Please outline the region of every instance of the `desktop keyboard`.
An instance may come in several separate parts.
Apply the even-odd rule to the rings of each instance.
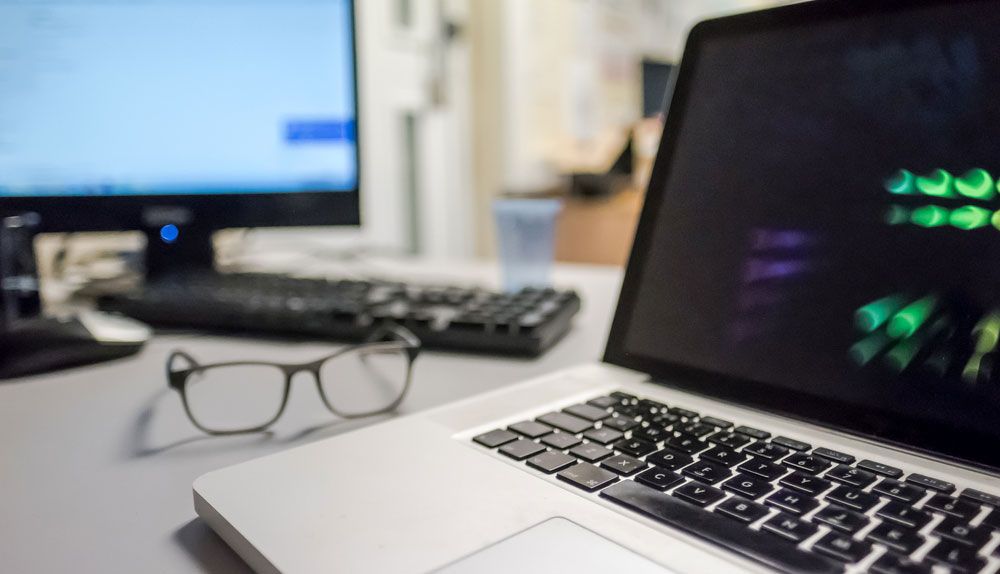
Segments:
[[[854,456],[674,406],[617,392],[476,436],[473,442],[524,464],[524,468],[545,473],[668,526],[704,538],[778,570],[788,572],[818,572],[867,571],[881,574],[928,573],[933,569],[954,572],[995,572],[1000,563],[1000,496],[968,488],[956,496],[957,486],[944,480],[902,470],[876,460],[857,460]]]
[[[460,287],[429,287],[387,282],[293,278],[279,275],[242,273],[226,274],[205,273],[173,277],[149,282],[142,288],[122,294],[101,296],[98,300],[100,309],[120,313],[156,326],[315,336],[353,341],[364,339],[380,323],[393,322],[406,326],[429,348],[511,355],[537,356],[555,344],[569,329],[572,318],[580,308],[580,300],[575,292],[546,289],[527,289],[510,294]]]

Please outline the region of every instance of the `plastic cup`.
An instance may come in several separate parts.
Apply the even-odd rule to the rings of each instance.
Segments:
[[[493,207],[496,224],[501,265],[503,289],[508,292],[515,292],[527,287],[549,287],[554,256],[554,239],[556,218],[562,206],[558,199],[505,199],[494,200]]]

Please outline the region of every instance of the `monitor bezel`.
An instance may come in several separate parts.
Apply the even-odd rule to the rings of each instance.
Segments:
[[[77,232],[145,230],[152,226],[148,213],[178,213],[187,218],[186,225],[203,230],[255,227],[357,226],[362,223],[360,199],[361,180],[363,176],[360,89],[360,72],[358,58],[358,31],[355,0],[348,0],[351,30],[351,61],[353,68],[353,110],[357,128],[355,132],[356,185],[350,190],[325,190],[321,189],[287,192],[266,192],[211,194],[173,194],[64,196],[0,197],[0,213],[34,212],[41,216],[39,232]]]
[[[957,428],[946,428],[921,417],[903,416],[873,407],[866,407],[796,391],[761,380],[751,380],[631,353],[624,345],[646,261],[652,250],[652,230],[666,196],[666,185],[689,97],[688,91],[703,42],[721,36],[887,13],[923,7],[956,4],[947,0],[891,0],[861,5],[833,0],[816,1],[703,21],[691,30],[679,68],[675,74],[662,137],[648,188],[604,355],[605,362],[647,373],[655,382],[714,399],[718,399],[813,424],[994,474],[1000,475],[1000,450],[981,447],[994,442],[998,437]],[[980,3],[984,0],[957,0],[964,4]]]

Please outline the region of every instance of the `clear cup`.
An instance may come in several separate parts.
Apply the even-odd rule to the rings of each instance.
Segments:
[[[562,207],[561,201],[552,199],[503,198],[494,201],[493,208],[496,224],[501,265],[503,289],[508,292],[515,292],[527,287],[549,287],[554,256],[554,242],[556,218]]]

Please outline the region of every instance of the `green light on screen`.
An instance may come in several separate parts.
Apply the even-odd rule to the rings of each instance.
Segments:
[[[959,194],[970,198],[984,200],[992,199],[996,195],[996,190],[993,178],[988,172],[982,169],[972,169],[954,181],[954,185]]]
[[[937,296],[928,296],[911,303],[899,311],[890,319],[886,329],[888,334],[895,339],[907,338],[915,334],[931,315],[937,306]]]
[[[915,193],[915,175],[911,172],[902,168],[884,182],[884,186],[887,191],[894,194],[911,194]]]
[[[894,295],[874,301],[863,306],[856,311],[855,316],[855,321],[857,328],[867,333],[873,332],[884,324],[891,316],[902,308],[908,301],[900,295]]]
[[[883,349],[891,343],[891,339],[884,332],[880,331],[865,338],[851,346],[848,352],[850,358],[858,365],[864,366],[877,356]]]
[[[916,177],[915,184],[918,190],[926,195],[938,197],[953,197],[953,176],[945,170],[938,169],[928,175]]]
[[[890,225],[900,225],[909,222],[910,215],[907,209],[898,205],[890,205],[885,214],[885,222]]]
[[[926,228],[943,226],[949,222],[949,211],[943,207],[932,205],[928,205],[915,209],[912,213],[910,219],[913,223]]]
[[[971,230],[980,228],[989,225],[993,212],[977,206],[973,206],[969,205],[958,208],[951,212],[950,217],[950,222],[953,227],[965,230]]]

